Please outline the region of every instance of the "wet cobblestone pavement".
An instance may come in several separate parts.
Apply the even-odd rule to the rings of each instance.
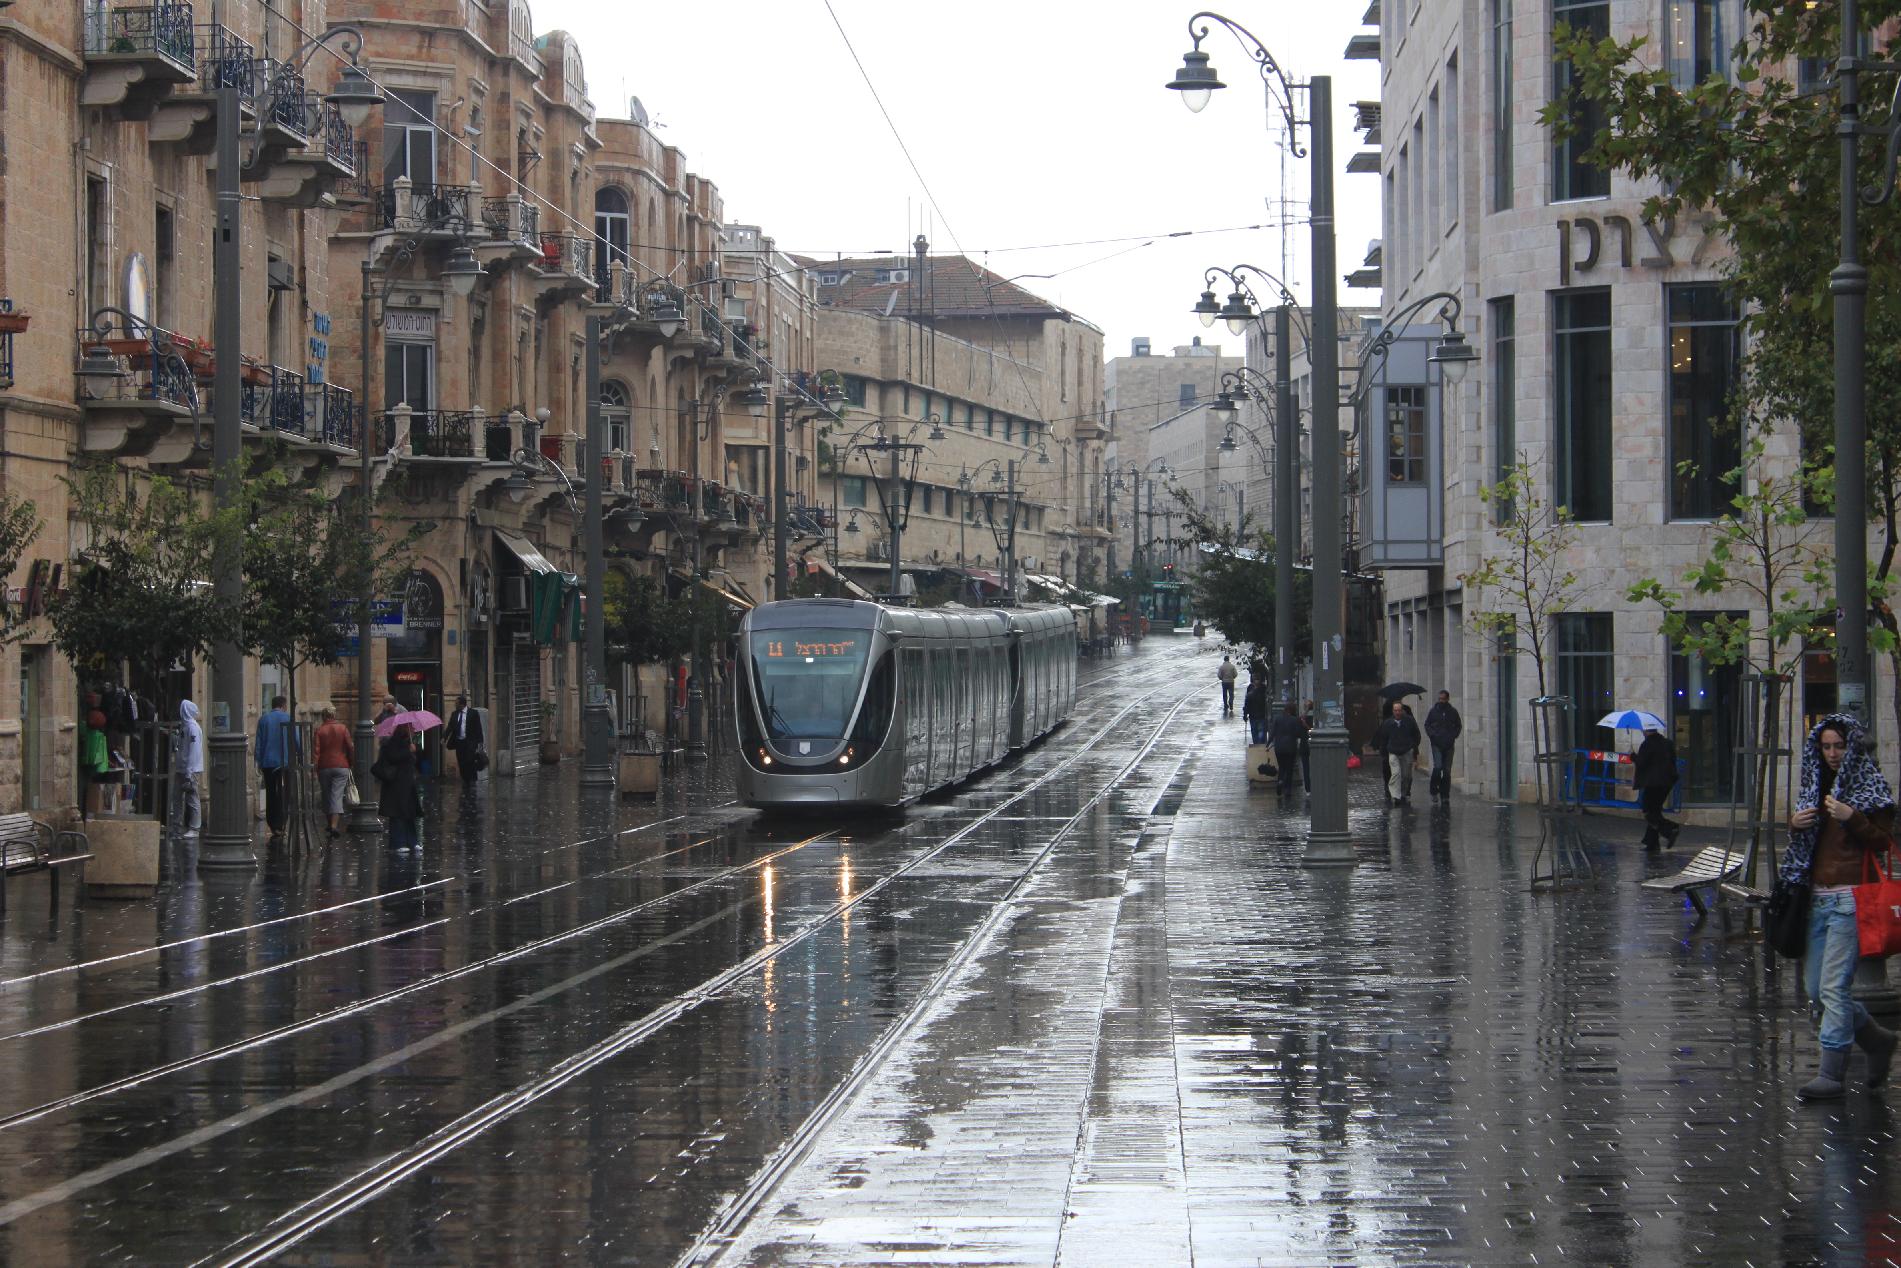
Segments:
[[[1383,809],[1372,777],[1353,785],[1360,867],[1341,873],[1299,867],[1304,809],[1244,785],[1238,721],[1218,719],[1209,650],[1186,639],[1153,639],[1136,654],[1087,665],[1075,720],[1020,761],[894,820],[765,822],[736,804],[720,761],[689,767],[657,803],[579,795],[571,770],[446,798],[419,856],[351,842],[268,862],[254,878],[202,884],[182,857],[155,901],[66,900],[52,925],[31,881],[18,885],[0,940],[0,1256],[5,1262],[744,1263],[1852,1263],[1888,1261],[1901,1246],[1889,1108],[1860,1088],[1832,1108],[1794,1106],[1816,1053],[1792,974],[1636,884],[1646,869],[1629,822],[1597,817],[1599,884],[1556,896],[1526,890],[1537,825],[1529,814],[1461,798],[1449,811]]]

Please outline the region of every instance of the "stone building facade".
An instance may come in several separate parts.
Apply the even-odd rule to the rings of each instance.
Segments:
[[[1165,460],[1199,492],[1208,484],[1200,455],[1188,471],[1152,448],[1151,433],[1157,426],[1189,414],[1205,428],[1208,417],[1205,407],[1220,392],[1223,376],[1240,368],[1242,359],[1196,337],[1190,345],[1177,346],[1168,356],[1153,355],[1148,339],[1136,338],[1128,355],[1108,359],[1104,369],[1104,396],[1109,418],[1111,448],[1106,481],[1091,490],[1092,504],[1106,507],[1116,518],[1112,548],[1117,572],[1130,571],[1140,554],[1140,542],[1156,535],[1148,531],[1149,484],[1160,478],[1158,469]],[[1165,489],[1156,497],[1157,513],[1174,510]],[[1235,476],[1225,469],[1214,474],[1213,485]],[[1171,424],[1170,441],[1189,424]]]
[[[1717,477],[1737,463],[1744,439],[1723,408],[1742,352],[1736,312],[1717,286],[1723,247],[1694,215],[1664,226],[1645,223],[1642,205],[1650,187],[1582,164],[1578,143],[1556,143],[1537,117],[1565,73],[1551,61],[1554,24],[1563,20],[1623,40],[1640,35],[1688,81],[1726,63],[1740,7],[1724,0],[1472,0],[1430,5],[1384,0],[1368,16],[1380,26],[1379,172],[1386,224],[1380,253],[1385,314],[1441,289],[1461,297],[1465,330],[1482,359],[1460,387],[1442,383],[1433,369],[1392,385],[1436,403],[1421,427],[1444,501],[1437,562],[1385,570],[1387,673],[1450,691],[1467,719],[1455,776],[1464,789],[1511,799],[1532,794],[1528,702],[1541,688],[1531,658],[1478,637],[1466,623],[1476,605],[1500,600],[1464,590],[1457,579],[1500,546],[1491,511],[1478,497],[1517,458],[1528,463],[1541,490],[1580,521],[1577,547],[1564,562],[1585,580],[1570,610],[1554,617],[1545,689],[1576,701],[1578,748],[1608,748],[1613,735],[1592,725],[1610,706],[1647,708],[1665,717],[1688,764],[1687,802],[1720,805],[1730,797],[1737,671],[1703,664],[1666,643],[1656,607],[1627,599],[1631,584],[1652,576],[1674,585],[1706,555],[1726,496]],[[1834,705],[1832,662],[1815,653],[1804,664],[1797,712],[1811,716]],[[1697,595],[1698,611],[1760,614],[1743,594]],[[1791,437],[1770,436],[1772,463],[1794,463]],[[1393,399],[1374,395],[1371,418],[1384,419]],[[1400,469],[1401,455],[1382,450],[1376,460]]]
[[[370,318],[336,341],[336,362],[369,386],[386,524],[423,529],[408,597],[437,615],[379,649],[373,689],[437,711],[462,691],[488,711],[498,773],[507,774],[577,750],[584,678],[578,640],[586,482],[602,479],[611,569],[654,578],[673,596],[703,586],[740,609],[764,594],[767,523],[756,424],[727,404],[733,389],[798,371],[810,345],[810,293],[726,276],[724,210],[716,188],[641,119],[598,118],[588,94],[581,51],[564,31],[536,35],[527,4],[448,0],[427,12],[345,0],[332,17],[364,28],[366,65],[389,94],[369,161],[373,172],[331,228],[333,272],[368,276]],[[619,666],[606,685],[621,722],[664,731],[681,721],[675,677]],[[597,337],[604,446],[595,469],[587,451],[589,332]],[[464,299],[442,280],[449,256],[471,246],[484,273]],[[773,362],[760,322],[792,331]],[[693,667],[711,695],[721,656]],[[339,671],[335,694],[354,702],[354,671]]]
[[[874,593],[889,589],[888,502],[900,507],[902,569],[926,586],[961,571],[974,574],[972,595],[995,593],[1008,543],[1012,481],[1015,489],[1015,552],[1018,574],[1058,575],[1073,582],[1101,576],[1107,533],[1092,516],[1087,492],[1102,481],[1104,424],[1101,333],[1087,322],[957,256],[927,256],[920,245],[919,257],[808,262],[819,283],[816,367],[842,376],[851,405],[821,448],[821,499],[836,510],[835,547],[840,567]],[[898,498],[891,497],[891,451],[862,448],[882,435],[923,448],[899,452]]]
[[[317,205],[334,182],[355,176],[356,137],[315,95],[329,89],[338,65],[326,55],[301,65],[296,52],[327,20],[323,0],[307,0],[288,15],[265,7],[21,0],[0,11],[0,294],[15,321],[0,324],[0,476],[8,493],[33,502],[43,526],[5,595],[24,637],[0,650],[0,808],[57,815],[79,802],[73,749],[83,690],[108,679],[151,694],[159,684],[127,679],[125,664],[88,666],[82,676],[52,647],[39,613],[46,594],[69,578],[86,541],[63,482],[83,460],[116,460],[134,481],[154,471],[207,491],[213,287],[215,87],[236,84],[246,125],[239,223],[246,446],[276,431],[311,478],[334,488],[355,448],[350,395],[325,390],[326,330],[343,320],[326,240],[331,213]],[[242,723],[249,732],[263,701],[290,684],[283,668],[248,663]],[[115,385],[82,387],[75,374],[84,347],[96,347],[121,374]],[[208,702],[209,668],[190,664],[167,676],[164,693]],[[297,685],[300,697],[320,704],[328,695],[327,673],[305,672]]]

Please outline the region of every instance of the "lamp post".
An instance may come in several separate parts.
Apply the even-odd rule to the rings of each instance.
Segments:
[[[888,595],[896,598],[900,583],[902,534],[909,508],[901,477],[900,462],[903,453],[922,454],[929,446],[911,439],[928,423],[931,427],[930,440],[942,440],[944,436],[940,419],[934,416],[913,424],[901,438],[885,433],[883,419],[875,420],[858,430],[839,447],[839,462],[836,469],[842,471],[844,461],[854,452],[866,454],[874,482],[879,482],[880,501],[887,527],[890,557]],[[889,485],[879,480],[872,454],[890,454]],[[861,439],[872,430],[878,433],[874,440]]]
[[[588,467],[585,489],[584,528],[585,563],[584,660],[584,694],[582,708],[583,765],[580,783],[585,787],[613,787],[616,781],[613,722],[608,708],[604,613],[605,557],[603,510],[605,473],[600,459],[605,447],[605,429],[601,401],[601,347],[604,323],[599,315],[590,311],[585,320],[586,432],[585,450]]]
[[[1309,866],[1353,866],[1356,862],[1347,829],[1346,763],[1349,741],[1345,725],[1342,672],[1344,592],[1341,576],[1339,386],[1331,78],[1317,75],[1306,83],[1310,146],[1303,150],[1297,137],[1301,123],[1294,105],[1295,89],[1267,47],[1245,27],[1219,14],[1201,10],[1188,20],[1193,45],[1168,88],[1181,92],[1187,108],[1198,113],[1222,84],[1201,45],[1215,23],[1232,33],[1256,63],[1271,105],[1278,109],[1287,126],[1291,153],[1311,161],[1312,295],[1310,358],[1314,376],[1314,438],[1312,472],[1314,492],[1313,630],[1316,726],[1311,743],[1313,785],[1312,814],[1304,861]]]
[[[761,384],[755,383],[734,393],[732,401],[748,409],[755,417],[763,416],[769,402],[773,413],[772,451],[773,455],[772,495],[773,517],[773,581],[770,594],[773,599],[784,599],[789,581],[789,527],[790,501],[786,433],[787,420],[802,406],[816,408],[822,416],[838,419],[847,403],[844,391],[833,381],[824,381],[819,398],[814,398],[798,383],[789,384],[794,390],[769,396]]]
[[[1018,478],[1022,460],[990,458],[983,461],[974,469],[960,470],[959,489],[968,495],[973,489],[977,478],[988,468],[993,468],[992,484],[1003,484],[1005,489],[1006,509],[1005,534],[998,543],[1003,562],[1003,588],[1006,598],[1014,602],[1015,588],[1017,499],[1019,491]],[[1039,441],[1035,452],[1038,465],[1048,465],[1050,461],[1046,445]]]

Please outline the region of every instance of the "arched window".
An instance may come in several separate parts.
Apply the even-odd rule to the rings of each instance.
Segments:
[[[627,195],[621,190],[612,186],[604,186],[597,190],[595,198],[595,229],[598,242],[597,257],[603,269],[617,259],[624,264],[630,264],[631,216]]]
[[[612,453],[624,453],[629,447],[631,404],[629,389],[618,381],[603,381],[600,387],[600,401],[606,435],[606,449]]]

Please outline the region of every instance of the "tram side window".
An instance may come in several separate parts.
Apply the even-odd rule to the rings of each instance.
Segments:
[[[869,679],[864,700],[853,726],[851,738],[854,743],[875,744],[883,741],[889,729],[895,697],[895,653],[887,652],[880,660]]]

